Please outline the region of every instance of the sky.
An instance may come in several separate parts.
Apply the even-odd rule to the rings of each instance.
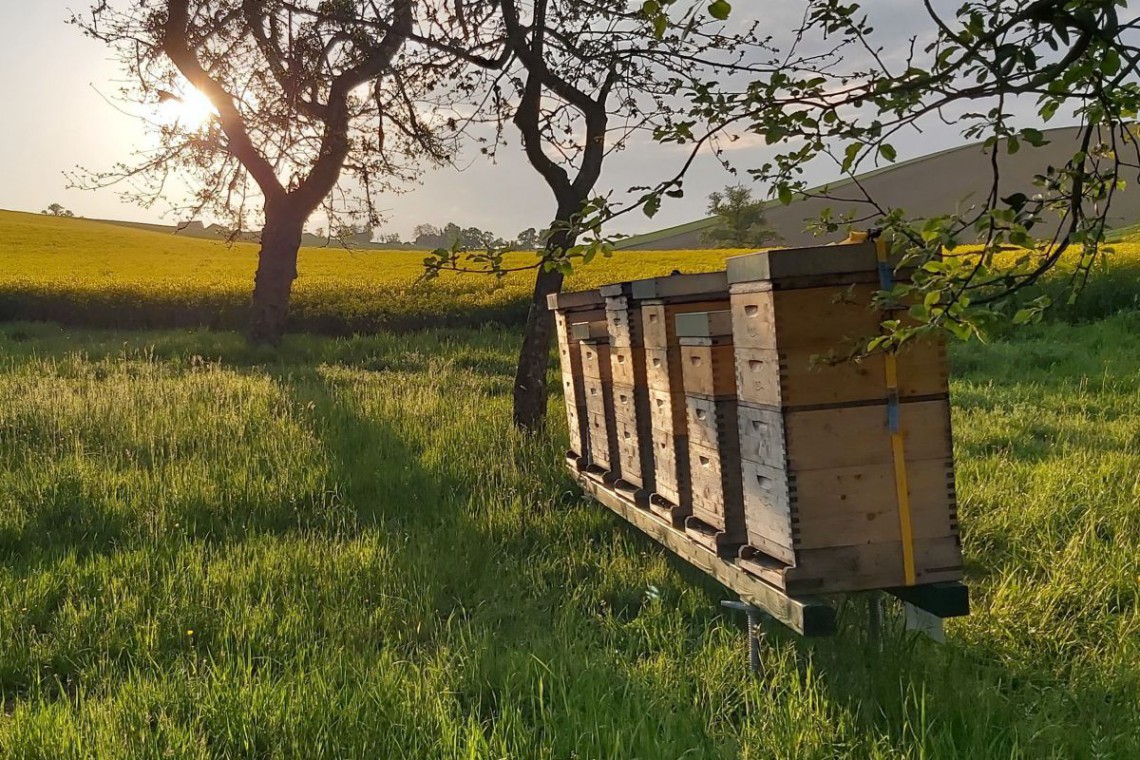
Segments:
[[[120,199],[114,189],[90,190],[69,189],[65,173],[79,168],[106,169],[129,158],[132,148],[145,139],[142,123],[108,102],[121,75],[107,48],[65,23],[73,11],[86,12],[88,0],[0,0],[0,28],[5,39],[0,49],[0,189],[0,208],[36,212],[57,201],[80,216],[166,223],[177,221],[164,207],[142,208]],[[421,181],[379,202],[386,223],[378,232],[396,232],[407,240],[418,223],[472,225],[507,238],[528,227],[544,228],[554,210],[549,190],[525,161],[517,138],[512,133],[493,164],[472,150],[453,166],[426,172]],[[727,173],[712,156],[700,157],[685,181],[685,198],[667,201],[652,220],[639,213],[626,215],[612,232],[635,234],[705,217],[708,193],[741,180]],[[621,191],[636,185],[650,185],[672,174],[687,155],[683,150],[640,141],[608,158],[600,186]],[[909,35],[923,29],[921,4],[913,0],[872,0],[865,4],[888,39],[895,35],[903,44]],[[774,30],[787,31],[802,19],[803,0],[737,0],[733,18],[742,22],[755,17]],[[933,123],[923,134],[907,133],[892,141],[901,161],[962,143],[958,128]],[[760,140],[741,141],[731,152],[731,161],[741,168],[762,164],[768,152]],[[810,181],[827,182],[835,176],[820,168]],[[756,187],[756,195],[765,196],[766,188]],[[902,43],[887,55],[906,49]]]

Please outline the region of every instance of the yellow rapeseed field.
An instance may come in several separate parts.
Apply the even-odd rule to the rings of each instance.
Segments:
[[[240,325],[255,272],[257,247],[248,243],[233,244],[190,238],[93,221],[0,211],[0,317],[59,319],[111,326]],[[342,248],[306,248],[301,251],[293,301],[294,327],[334,332],[453,323],[473,317],[510,320],[524,313],[534,275],[529,271],[511,274],[501,280],[490,276],[446,274],[434,281],[422,282],[424,251],[346,250]],[[614,281],[666,274],[672,271],[697,272],[723,268],[725,258],[741,251],[712,250],[706,251],[621,252],[582,268],[571,277],[566,287],[576,290]],[[509,266],[525,265],[535,260],[531,253],[509,254]]]
[[[243,326],[256,263],[257,246],[245,242],[232,245],[94,221],[0,211],[0,319],[56,320],[72,324],[115,327],[171,327],[204,325],[223,329]],[[501,279],[485,275],[446,274],[436,280],[422,282],[424,251],[346,250],[342,248],[304,248],[301,252],[292,305],[291,328],[332,334],[467,324],[477,320],[516,322],[524,316],[533,278],[532,271],[513,273]],[[582,289],[606,283],[668,274],[673,271],[698,272],[723,268],[726,257],[745,252],[730,250],[623,251],[580,268],[567,280],[567,290]],[[1140,266],[1140,242],[1117,243],[1112,258],[1121,276],[1104,278],[1086,300],[1096,314],[1136,303],[1136,271]],[[509,254],[509,267],[534,262],[532,253]]]

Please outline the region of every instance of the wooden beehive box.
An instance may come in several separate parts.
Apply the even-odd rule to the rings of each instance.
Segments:
[[[677,339],[675,321],[678,314],[726,309],[728,305],[727,279],[724,271],[653,278],[630,283],[630,305],[641,312],[641,331],[644,350],[654,476],[654,487],[649,506],[655,513],[681,528],[691,511],[691,490],[688,445],[687,413],[684,394],[680,344]]]
[[[605,299],[607,328],[609,337],[619,478],[614,485],[616,489],[623,492],[641,506],[646,506],[655,485],[651,425],[641,312],[631,298],[631,283],[619,283],[602,287],[599,292]]]
[[[841,360],[859,340],[876,334],[887,314],[872,307],[871,296],[881,285],[875,243],[765,252],[728,260],[738,392],[738,415],[747,546],[741,551],[741,565],[792,594],[895,587],[961,579],[962,567],[956,512],[945,345],[938,339],[923,339],[891,356],[882,353],[857,361]]]
[[[686,533],[694,540],[721,554],[733,553],[744,543],[745,533],[735,380],[733,368],[732,322],[730,310],[679,314],[674,321],[680,351],[689,449],[688,454],[691,482],[691,514],[686,521]]]
[[[617,425],[612,381],[611,354],[606,321],[599,320],[592,322],[581,322],[572,324],[572,333],[578,342],[583,377],[586,417],[586,454],[587,470],[599,474],[607,483],[616,480],[620,476]]]
[[[582,374],[581,353],[578,340],[572,334],[572,323],[577,322],[589,322],[605,319],[604,300],[597,289],[573,293],[557,293],[548,296],[548,308],[553,312],[561,369],[561,378],[569,431],[569,450],[566,457],[582,469],[586,467],[587,417],[584,379]]]

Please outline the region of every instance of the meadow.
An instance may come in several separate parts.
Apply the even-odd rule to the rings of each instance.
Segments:
[[[24,322],[0,327],[0,755],[14,758],[991,758],[1134,758],[1140,749],[1140,319],[1134,313],[1087,325],[1033,327],[1015,341],[955,346],[953,391],[962,522],[974,614],[948,623],[948,643],[939,646],[889,625],[880,653],[866,641],[864,599],[852,595],[841,604],[841,632],[835,638],[805,641],[773,628],[761,682],[748,677],[739,620],[717,607],[727,592],[669,556],[606,510],[584,500],[560,467],[565,430],[558,397],[550,400],[555,427],[541,439],[519,437],[509,426],[511,362],[518,334],[500,329],[434,331],[342,339],[290,335],[279,353],[250,350],[236,334],[205,331],[95,331]]]
[[[561,397],[550,396],[551,429],[539,437],[518,435],[509,424],[511,376],[520,333],[509,325],[529,290],[528,276],[492,283],[453,279],[417,287],[420,253],[304,251],[296,327],[337,333],[351,324],[318,322],[359,297],[358,323],[413,329],[342,338],[292,333],[278,350],[249,348],[235,331],[191,328],[239,318],[253,270],[253,250],[87,222],[0,214],[0,314],[71,322],[0,321],[0,758],[549,758],[1140,758],[1140,321],[1128,259],[1091,283],[1103,300],[993,341],[951,346],[959,510],[974,613],[948,623],[944,646],[903,631],[895,605],[879,651],[865,637],[865,597],[842,598],[838,636],[806,641],[771,626],[761,681],[748,677],[740,620],[718,606],[728,593],[583,496],[561,467],[566,435]],[[581,285],[665,271],[718,267],[722,252],[633,252],[576,273]],[[497,323],[472,326],[475,314]]]

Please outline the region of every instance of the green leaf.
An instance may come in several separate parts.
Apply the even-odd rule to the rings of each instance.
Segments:
[[[1110,48],[1102,58],[1100,67],[1103,74],[1110,77],[1115,75],[1120,71],[1121,63],[1120,55],[1116,49]]]
[[[897,152],[892,145],[884,143],[879,146],[879,152],[885,160],[892,162],[896,160]]]
[[[793,199],[793,193],[790,187],[785,184],[781,184],[778,188],[778,197],[782,205],[789,205]]]
[[[725,0],[714,0],[709,6],[708,10],[710,15],[714,18],[719,20],[723,20],[727,19],[731,12],[732,8],[730,3]]]
[[[1019,309],[1013,317],[1013,324],[1018,325],[1028,323],[1034,319],[1036,311],[1031,309]]]
[[[1021,131],[1022,138],[1028,143],[1034,147],[1040,147],[1048,143],[1050,141],[1045,140],[1042,131],[1032,128],[1023,128]]]
[[[643,206],[643,211],[646,216],[650,218],[656,215],[660,208],[661,200],[659,195],[654,194],[647,197]]]

